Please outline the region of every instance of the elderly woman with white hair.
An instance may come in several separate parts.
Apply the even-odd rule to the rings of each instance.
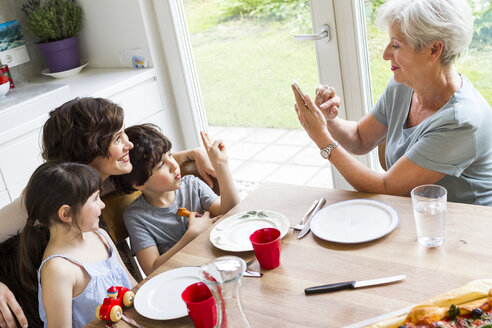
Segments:
[[[388,29],[390,40],[383,54],[383,58],[390,62],[393,75],[383,94],[371,111],[358,122],[347,121],[337,117],[340,100],[333,88],[325,85],[317,87],[315,102],[307,94],[304,101],[296,95],[296,111],[301,124],[320,149],[323,157],[329,160],[351,185],[358,191],[407,196],[414,187],[424,184],[439,184],[447,189],[449,201],[492,206],[492,112],[490,106],[467,78],[454,70],[453,63],[467,48],[472,39],[473,23],[471,12],[466,0],[388,0],[378,11],[378,24]],[[388,170],[383,173],[372,171],[360,163],[349,154],[366,154],[383,141],[387,141],[385,159]]]

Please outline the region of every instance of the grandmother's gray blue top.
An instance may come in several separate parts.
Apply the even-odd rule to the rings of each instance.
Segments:
[[[454,93],[447,103],[435,113],[427,118],[415,127],[407,128],[406,123],[413,93],[412,89],[391,79],[387,86],[385,91],[372,110],[372,115],[381,123],[387,126],[386,148],[385,159],[388,170],[399,159],[404,155],[415,164],[428,169],[446,174],[437,184],[447,188],[449,201],[492,206],[492,111],[488,103],[467,78],[462,75],[462,87]]]

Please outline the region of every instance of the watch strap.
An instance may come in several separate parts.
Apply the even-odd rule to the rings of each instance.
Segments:
[[[335,141],[329,145],[328,146],[321,149],[320,152],[321,156],[326,159],[329,159],[330,155],[331,157],[331,153],[337,146],[338,148],[339,144],[337,141]]]

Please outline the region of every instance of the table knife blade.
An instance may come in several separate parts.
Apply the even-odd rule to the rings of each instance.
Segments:
[[[326,202],[326,200],[323,196],[319,201],[318,203],[306,222],[305,223],[304,227],[298,235],[297,238],[299,239],[305,236],[310,230],[310,225],[311,221],[313,218],[324,205]]]
[[[263,276],[263,273],[256,271],[250,270],[246,270],[243,275],[245,277],[250,277],[259,278]]]
[[[345,289],[353,289],[363,287],[385,284],[394,282],[402,280],[406,278],[406,275],[398,275],[394,276],[369,280],[354,281],[350,281],[338,283],[324,285],[306,288],[305,290],[305,294],[313,294],[320,293],[337,291]]]

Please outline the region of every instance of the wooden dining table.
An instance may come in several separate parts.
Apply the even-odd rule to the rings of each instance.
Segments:
[[[290,230],[281,242],[281,262],[279,267],[271,270],[261,270],[256,260],[249,268],[263,272],[263,278],[243,277],[240,292],[243,309],[252,327],[344,327],[417,304],[429,298],[461,286],[475,279],[492,278],[492,207],[447,202],[447,207],[445,243],[437,248],[426,248],[418,244],[411,198],[274,183],[264,183],[224,216],[222,220],[236,213],[252,210],[271,210],[283,213],[289,220],[292,227],[297,223],[315,199],[326,197],[326,206],[342,201],[354,199],[369,199],[383,202],[396,210],[399,217],[399,224],[392,232],[378,239],[364,243],[348,244],[329,242],[317,237],[311,233],[299,240]],[[234,253],[223,251],[213,246],[209,239],[210,230],[200,235],[133,289],[134,293],[150,279],[165,271],[186,266],[199,266],[223,255],[235,255],[247,260],[254,258],[253,251]],[[307,287],[339,282],[380,278],[404,273],[408,278],[396,283],[306,296],[303,290]],[[190,317],[160,321],[148,319],[140,315],[134,308],[125,309],[125,314],[145,327],[194,327]],[[104,327],[104,323],[96,319],[86,327]],[[121,320],[112,327],[132,327]]]

